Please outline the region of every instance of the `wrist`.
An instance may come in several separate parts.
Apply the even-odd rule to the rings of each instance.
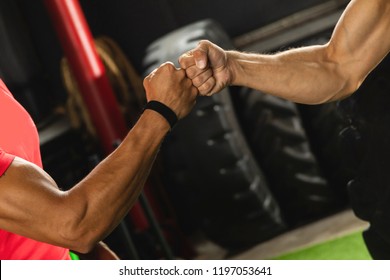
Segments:
[[[178,116],[176,114],[171,108],[164,104],[158,101],[154,100],[150,100],[144,107],[144,111],[148,110],[153,111],[159,114],[169,125],[170,130],[172,130],[178,120]]]
[[[239,63],[240,57],[240,56],[239,52],[235,51],[226,51],[226,58],[227,64],[226,62],[228,74],[227,79],[227,86],[231,86],[240,85],[240,76],[241,78],[240,71],[241,67]]]
[[[162,115],[155,111],[151,110],[145,110],[142,114],[140,118],[144,120],[146,128],[154,133],[160,134],[160,133],[164,135],[168,133],[171,129],[170,125],[167,121]]]

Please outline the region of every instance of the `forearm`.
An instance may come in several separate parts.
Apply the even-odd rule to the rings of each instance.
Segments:
[[[83,253],[88,252],[101,240],[112,231],[135,203],[143,187],[160,146],[170,126],[166,119],[157,112],[150,110],[145,110],[136,124],[131,130],[118,148],[98,165],[85,179],[68,191],[61,191],[51,177],[39,167],[23,159],[16,157],[0,180],[0,228],[21,235],[40,241],[67,248]],[[191,80],[187,79],[184,70],[177,69],[170,63],[165,63],[155,70],[145,78],[144,83],[147,99],[158,101],[170,108],[180,119],[187,115],[194,105],[198,93]]]
[[[233,52],[228,52],[228,61],[232,64],[232,79],[231,84],[249,87],[257,89],[266,93],[281,97],[295,102],[309,104],[318,104],[347,96],[352,91],[348,76],[342,72],[339,65],[328,57],[326,46],[312,46],[288,51],[273,55],[262,55]]]
[[[390,26],[390,0],[352,0],[348,6],[339,21],[328,44],[321,46],[311,46],[287,51],[274,55],[260,55],[242,54],[235,52],[228,52],[228,62],[233,75],[231,83],[255,88],[268,93],[300,103],[316,104],[343,98],[357,90],[367,76],[388,53],[390,48],[390,38],[389,34]]]
[[[96,242],[102,239],[111,231],[112,231],[136,201],[141,191],[161,143],[169,128],[165,120],[157,113],[153,111],[147,110],[141,117],[138,122],[130,132],[121,145],[109,156],[104,160],[82,181],[68,192],[68,197],[69,209],[72,209],[73,214],[69,216],[69,223],[63,231],[65,238],[73,238],[68,242],[74,242],[80,245],[80,240],[84,240],[89,243],[87,247],[91,246]]]

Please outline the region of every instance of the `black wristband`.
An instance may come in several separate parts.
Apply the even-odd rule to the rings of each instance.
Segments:
[[[171,128],[172,129],[177,122],[178,120],[178,118],[175,112],[167,106],[164,104],[158,101],[152,100],[153,101],[149,101],[144,108],[144,111],[148,109],[153,110],[157,112],[165,118],[169,124]]]

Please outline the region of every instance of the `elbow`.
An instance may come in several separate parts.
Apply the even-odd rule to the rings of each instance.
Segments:
[[[87,254],[91,252],[96,246],[98,242],[94,243],[93,243],[86,245],[88,244],[81,244],[73,249],[69,249],[72,250],[79,253],[83,254]]]
[[[69,228],[65,228],[60,235],[61,240],[59,245],[63,247],[79,253],[86,254],[90,252],[96,245],[100,241],[98,237],[90,232],[80,229],[73,230],[69,230]]]
[[[91,230],[85,231],[87,230],[72,230],[74,231],[70,232],[61,235],[63,246],[73,251],[80,252],[78,253],[86,254],[93,250],[96,245],[100,240],[100,235],[99,237],[96,233],[95,235]]]
[[[62,246],[74,251],[85,254],[91,251],[101,239],[103,230],[95,226],[100,223],[96,223],[96,220],[89,218],[87,214],[88,210],[88,205],[83,205],[85,206],[77,209],[80,211],[75,211],[75,207],[67,207],[67,209],[72,209],[67,211],[61,224],[61,229],[57,232],[59,232],[60,240]]]
[[[338,89],[336,89],[334,94],[326,101],[329,102],[335,101],[339,100],[342,100],[349,97],[353,94],[359,89],[362,84],[364,80],[360,78],[355,75],[350,75],[347,77],[342,77],[339,79],[340,81]]]
[[[74,248],[70,247],[69,246],[69,250],[82,254],[87,254],[91,252],[96,245],[95,243],[94,246],[87,246],[84,244],[79,244],[79,245],[72,247]]]
[[[333,81],[329,84],[333,85],[333,94],[328,95],[325,101],[326,102],[334,101],[344,99],[350,96],[358,90],[366,78],[367,74],[362,73],[361,69],[358,64],[360,63],[359,60],[354,59],[348,56],[342,55],[335,51],[334,47],[329,44],[322,48],[323,52],[322,54],[323,64],[326,68],[331,81]]]
[[[100,240],[94,239],[90,239],[84,238],[86,239],[81,238],[78,240],[73,242],[72,244],[72,248],[68,248],[71,250],[84,254],[86,254],[92,251],[96,246],[99,241]]]
[[[366,77],[366,75],[361,75],[355,71],[354,73],[350,74],[350,75],[347,81],[347,84],[345,92],[346,94],[351,95],[357,91],[363,83]]]
[[[308,102],[305,102],[305,104],[316,105],[333,102],[347,98],[357,91],[361,84],[360,82],[356,82],[349,79],[342,78],[338,78],[333,80],[332,87],[327,89],[316,95],[313,99]]]

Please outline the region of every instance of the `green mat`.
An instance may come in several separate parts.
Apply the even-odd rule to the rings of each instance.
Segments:
[[[364,243],[361,231],[343,237],[316,245],[294,252],[283,255],[273,259],[280,260],[370,260],[372,259]]]

